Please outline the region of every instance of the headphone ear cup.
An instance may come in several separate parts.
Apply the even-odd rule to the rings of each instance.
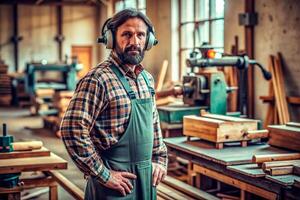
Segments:
[[[153,46],[157,44],[157,41],[153,33],[150,31],[148,35],[148,37],[146,47],[145,49],[148,50],[150,50]]]
[[[109,49],[113,49],[114,44],[114,40],[112,31],[111,30],[107,30],[105,36],[106,34],[106,40],[107,38],[106,43],[106,48]]]

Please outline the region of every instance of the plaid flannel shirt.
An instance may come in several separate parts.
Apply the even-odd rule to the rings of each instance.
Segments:
[[[121,83],[110,67],[112,63],[119,67],[129,83],[137,98],[153,98],[143,78],[140,74],[143,69],[142,65],[137,65],[134,72],[127,66],[122,65],[120,61],[113,51],[112,51],[108,59],[94,68],[84,77],[78,82],[77,87],[62,121],[60,129],[63,141],[72,159],[80,170],[87,176],[95,176],[101,183],[106,183],[110,176],[110,171],[105,167],[101,158],[101,151],[106,150],[116,143],[125,131],[128,125],[131,108],[130,100],[126,92]],[[163,140],[160,127],[158,113],[154,102],[153,110],[154,128],[154,140],[152,161],[160,164],[166,168],[167,166],[167,150]],[[154,89],[154,80],[150,74],[147,71],[146,73]]]

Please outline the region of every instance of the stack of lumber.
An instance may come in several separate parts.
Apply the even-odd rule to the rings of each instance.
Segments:
[[[53,98],[53,105],[58,111],[58,117],[63,117],[63,116],[66,111],[70,101],[74,93],[73,91],[56,91]]]
[[[272,176],[284,175],[288,175],[293,174],[297,176],[300,176],[300,153],[295,152],[295,153],[276,154],[270,155],[254,155],[252,159],[252,162],[258,164],[259,168],[260,166],[264,172]]]
[[[47,116],[43,117],[44,127],[53,131],[56,135],[56,136],[61,137],[60,131],[59,130],[60,124],[65,112],[66,112],[67,108],[72,97],[74,92],[72,91],[56,91],[53,96],[53,106],[58,112],[57,116]]]
[[[274,125],[268,126],[269,134],[269,143],[270,145],[291,150],[300,151],[300,123],[292,122],[290,122],[285,125]]]
[[[199,190],[199,189],[189,185],[185,183],[168,176],[167,175],[163,182],[158,185],[157,190],[157,199],[176,200],[186,200],[193,199],[200,200],[209,199],[214,200],[218,199],[218,198],[206,192]]]
[[[264,103],[265,102],[269,103],[266,118],[264,122],[264,127],[266,127],[271,124],[285,124],[290,121],[290,116],[288,108],[288,102],[295,102],[300,104],[300,98],[294,97],[286,97],[284,78],[282,67],[282,57],[280,53],[278,53],[277,56],[270,55],[268,64],[269,70],[272,74],[272,80],[270,81],[269,88],[269,92],[268,96],[261,96],[260,99],[262,99]]]
[[[40,112],[46,112],[50,109],[52,108],[51,100],[53,97],[55,91],[52,89],[38,89],[35,91],[35,95],[31,97],[32,104],[31,111],[32,114],[37,114]]]
[[[268,137],[268,130],[257,130],[258,122],[257,120],[241,118],[225,116],[222,115],[210,114],[205,113],[200,116],[185,116],[183,123],[183,134],[189,137],[197,137],[209,141],[216,143],[216,148],[219,149],[223,148],[223,143],[228,142],[241,142],[242,146],[247,146],[247,141],[254,139],[263,138]]]
[[[1,62],[0,63],[0,105],[4,106],[8,106],[11,104],[12,98],[12,87],[11,80],[8,74],[8,66]]]

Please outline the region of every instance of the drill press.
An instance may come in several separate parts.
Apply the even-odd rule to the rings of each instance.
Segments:
[[[237,89],[236,87],[228,87],[225,80],[224,73],[215,69],[218,67],[234,66],[241,70],[247,69],[250,64],[258,66],[261,70],[264,77],[267,80],[271,79],[271,74],[266,70],[257,61],[249,59],[247,55],[239,56],[227,56],[220,58],[211,58],[214,56],[213,49],[207,45],[206,46],[200,47],[201,57],[197,57],[197,53],[193,52],[188,60],[186,60],[187,67],[191,69],[189,73],[183,77],[182,85],[176,86],[170,90],[159,92],[156,93],[157,97],[162,97],[170,95],[182,95],[184,106],[180,108],[175,108],[171,106],[167,106],[159,107],[158,109],[161,120],[167,123],[181,123],[184,115],[189,115],[194,114],[199,115],[200,108],[206,108],[204,109],[213,114],[217,114],[226,115],[227,107],[227,93]],[[176,122],[171,120],[166,116],[176,115],[176,109],[181,110]],[[193,109],[196,107],[195,113],[191,113],[191,106]],[[198,69],[197,73],[195,69]]]
[[[3,153],[8,153],[13,151],[13,144],[12,146],[13,140],[13,136],[7,134],[7,129],[6,124],[3,124],[3,136],[0,136],[0,154]],[[0,174],[0,187],[11,188],[17,186],[17,185],[19,181],[19,177],[21,173],[13,173],[11,174]]]

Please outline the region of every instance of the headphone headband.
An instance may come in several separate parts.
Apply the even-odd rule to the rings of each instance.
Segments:
[[[114,18],[108,18],[104,23],[101,30],[101,35],[97,40],[98,43],[102,43],[105,44],[107,49],[112,49],[114,48],[115,40],[115,31],[111,24],[113,19]],[[147,23],[144,19],[142,19],[145,23],[146,24],[148,29],[147,33],[147,37],[145,45],[145,50],[149,50],[154,46],[158,44],[158,41],[155,36],[154,28],[151,24]]]

